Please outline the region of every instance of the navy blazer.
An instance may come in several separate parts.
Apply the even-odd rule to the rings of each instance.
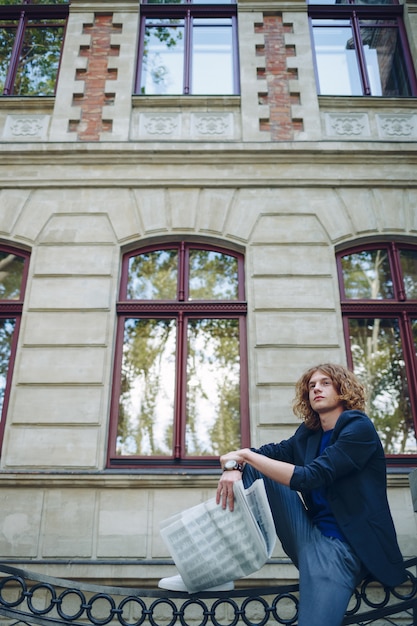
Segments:
[[[387,499],[385,455],[378,435],[373,424],[365,413],[350,410],[342,412],[337,421],[327,448],[318,456],[322,430],[312,431],[302,424],[292,437],[277,444],[266,444],[256,451],[271,458],[291,463],[296,466],[289,487],[301,493],[308,510],[312,503],[310,493],[311,489],[325,486],[330,507],[339,526],[354,551],[372,576],[387,586],[394,587],[405,581],[406,573]]]

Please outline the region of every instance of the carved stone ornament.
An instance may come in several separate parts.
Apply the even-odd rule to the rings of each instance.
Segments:
[[[329,136],[359,137],[364,136],[368,136],[370,135],[368,118],[366,114],[338,114],[328,113],[326,116],[326,131]]]
[[[194,132],[196,135],[212,137],[213,136],[223,136],[232,134],[232,116],[227,113],[225,114],[194,114],[192,117]]]
[[[154,115],[150,116],[144,116],[143,123],[143,128],[148,135],[161,136],[170,136],[174,134],[178,126],[178,120],[176,116],[162,115]]]
[[[3,134],[5,139],[24,140],[42,140],[46,139],[49,117],[48,115],[37,115],[13,114],[7,116]]]
[[[417,136],[417,116],[411,114],[381,115],[383,114],[377,116],[379,131],[381,137],[398,139],[399,138],[414,140]]]

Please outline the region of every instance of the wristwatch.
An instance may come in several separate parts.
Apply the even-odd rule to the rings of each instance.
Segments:
[[[243,464],[240,463],[235,460],[230,460],[226,461],[223,468],[225,471],[238,470],[241,472],[243,471]]]

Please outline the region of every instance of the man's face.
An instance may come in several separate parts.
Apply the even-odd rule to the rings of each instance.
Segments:
[[[309,399],[312,409],[320,415],[334,411],[339,412],[343,410],[343,404],[332,380],[329,376],[320,370],[316,370],[311,377],[309,381]]]

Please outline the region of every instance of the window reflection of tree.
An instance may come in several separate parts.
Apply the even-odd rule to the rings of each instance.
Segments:
[[[116,456],[169,457],[214,457],[227,451],[232,446],[241,447],[241,322],[239,314],[233,314],[234,307],[241,312],[243,291],[239,286],[238,258],[231,254],[192,245],[151,250],[129,256],[127,266],[126,294],[129,302],[129,311],[136,309],[136,315],[123,315],[123,345],[117,423]]]
[[[32,16],[33,10],[29,14],[29,9],[39,10],[43,17],[27,17],[23,11],[19,20],[1,16],[1,6],[0,13],[2,20],[0,32],[0,87],[2,91],[6,88],[5,95],[40,96],[54,95],[65,26],[65,18],[60,19],[55,17],[48,20],[48,11],[54,8],[43,5],[34,7],[27,3],[26,13]],[[68,4],[65,2],[58,2],[55,4]]]
[[[153,36],[157,38],[161,44],[164,44],[167,50],[172,50],[177,44],[183,40],[184,20],[176,19],[163,20],[168,22],[169,26],[146,25],[145,30],[144,39],[143,60],[142,58],[143,68],[143,74],[149,73],[152,78],[152,82],[156,87],[158,93],[164,93],[163,86],[169,74],[169,70],[163,63],[160,54],[156,55],[150,55],[150,41]],[[146,95],[146,85],[141,84],[141,93]]]
[[[403,340],[405,328],[400,316],[390,313],[380,317],[369,312],[368,316],[357,317],[352,313],[348,317],[349,340],[354,370],[368,387],[368,412],[380,435],[386,454],[416,453],[415,429]],[[341,258],[345,294],[350,303],[355,300],[370,301],[369,310],[381,308],[377,302],[394,302],[399,285],[394,289],[387,249],[363,251],[345,255]],[[410,284],[409,275],[413,280],[417,274],[417,253],[414,251],[402,252],[400,257],[403,270],[404,285]],[[393,305],[401,308],[401,303]]]

